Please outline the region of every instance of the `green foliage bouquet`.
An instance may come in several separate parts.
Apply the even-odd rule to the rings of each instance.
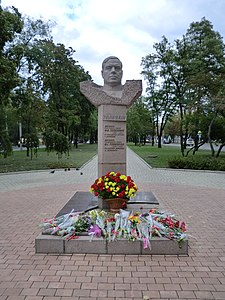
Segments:
[[[130,176],[123,175],[118,172],[108,172],[107,174],[95,180],[95,182],[91,185],[90,192],[99,197],[103,199],[111,199],[120,198],[129,200],[130,198],[135,196],[138,189],[137,185],[134,182]]]

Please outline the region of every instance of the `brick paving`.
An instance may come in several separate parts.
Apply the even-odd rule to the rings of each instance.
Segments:
[[[192,300],[225,299],[225,237],[224,233],[225,197],[225,172],[208,172],[152,169],[128,150],[128,172],[135,180],[141,191],[152,191],[159,200],[160,208],[174,213],[179,219],[183,219],[188,225],[189,237],[189,256],[154,256],[132,255],[93,255],[75,254],[57,255],[35,254],[34,241],[40,231],[38,224],[46,217],[52,217],[60,210],[76,191],[88,191],[90,185],[97,175],[97,158],[92,160],[80,170],[62,171],[57,171],[53,174],[46,172],[28,172],[13,174],[0,174],[0,300],[47,300],[106,299],[110,300],[121,299],[149,299],[153,300],[186,299]]]

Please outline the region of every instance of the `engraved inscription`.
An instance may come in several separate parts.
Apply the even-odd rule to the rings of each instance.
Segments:
[[[105,125],[104,128],[104,138],[105,136],[104,143],[104,151],[107,152],[114,152],[119,150],[123,150],[125,149],[124,136],[125,132],[123,128],[119,126],[115,125]]]

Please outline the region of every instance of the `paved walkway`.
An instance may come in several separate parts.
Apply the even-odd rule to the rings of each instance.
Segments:
[[[37,225],[46,217],[52,217],[60,210],[76,191],[87,191],[90,185],[97,176],[97,157],[92,160],[80,170],[62,171],[57,171],[53,174],[48,171],[18,173],[10,174],[0,174],[0,300],[31,300],[110,299],[152,299],[203,299],[225,299],[225,226],[224,222],[225,208],[225,172],[208,172],[152,169],[136,156],[132,151],[128,150],[128,172],[135,180],[141,191],[152,191],[159,200],[160,208],[168,210],[187,223],[190,235],[189,257],[168,256],[84,255],[55,255],[35,254],[34,247],[34,241],[40,230]]]

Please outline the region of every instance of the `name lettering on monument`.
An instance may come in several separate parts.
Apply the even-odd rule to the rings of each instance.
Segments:
[[[103,115],[103,120],[110,121],[126,121],[126,115]]]

